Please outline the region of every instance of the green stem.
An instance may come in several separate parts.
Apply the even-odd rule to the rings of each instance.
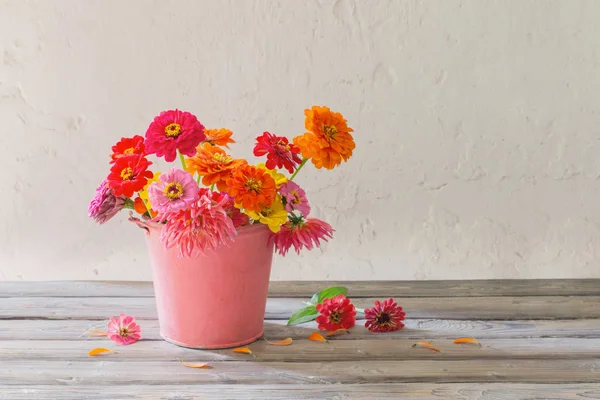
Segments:
[[[214,191],[215,184],[214,183],[210,186],[210,190],[213,191]]]
[[[182,167],[184,171],[186,170],[186,166],[185,159],[183,155],[184,154],[182,154],[178,152],[179,154],[180,159],[182,166]]]
[[[304,158],[301,163],[293,174],[290,178],[289,180],[292,181],[298,173],[303,167],[309,159],[308,158]]]
[[[196,181],[199,186],[201,181],[201,176],[198,174]]]

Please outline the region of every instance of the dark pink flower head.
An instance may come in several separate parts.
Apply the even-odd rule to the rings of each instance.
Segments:
[[[302,162],[302,160],[299,155],[300,149],[294,144],[289,142],[286,137],[276,136],[268,132],[264,132],[263,135],[256,138],[257,143],[254,148],[253,152],[255,156],[260,156],[267,155],[266,168],[272,169],[285,167],[290,174],[294,172],[294,168]]]
[[[160,157],[164,156],[166,161],[170,162],[174,161],[177,155],[177,149],[181,154],[191,157],[196,153],[196,147],[200,143],[205,140],[204,127],[192,113],[176,110],[162,111],[150,125],[146,133],[145,142],[146,152],[149,154],[155,154]]]
[[[231,219],[223,208],[226,204],[224,199],[218,202],[213,200],[209,190],[205,189],[199,189],[199,199],[193,203],[187,209],[175,212],[169,212],[160,215],[160,219],[167,222],[163,228],[160,239],[167,248],[178,247],[180,251],[180,256],[190,257],[196,249],[200,253],[215,249],[236,236],[237,232]]]
[[[249,217],[234,206],[235,203],[233,197],[232,197],[225,193],[219,192],[212,192],[212,197],[213,201],[223,205],[223,208],[228,216],[232,221],[235,228],[239,228],[248,225],[249,221]]]
[[[281,230],[277,233],[272,235],[271,238],[275,245],[275,250],[284,257],[292,245],[299,255],[301,249],[305,248],[309,250],[319,246],[321,240],[326,241],[333,236],[334,229],[327,223],[315,218],[308,218],[306,219],[301,216],[297,216],[289,214],[290,221],[281,226]]]
[[[161,174],[158,181],[151,184],[148,189],[148,194],[152,209],[160,214],[168,212],[174,212],[188,208],[191,204],[197,200],[199,196],[198,192],[199,188],[197,183],[189,173],[177,168],[172,168],[169,172]]]
[[[124,315],[123,313],[118,317],[111,317],[108,324],[107,335],[110,339],[121,345],[127,345],[137,342],[141,337],[141,328],[136,322],[134,317]]]
[[[108,185],[107,180],[104,180],[96,190],[95,198],[90,202],[88,210],[89,216],[97,222],[97,223],[102,224],[106,222],[116,215],[121,210],[125,204],[126,200],[124,197],[117,197],[112,193],[112,189]]]
[[[285,200],[286,206],[286,210],[289,212],[296,210],[300,212],[305,217],[309,215],[311,209],[306,196],[305,191],[301,188],[294,181],[288,181],[282,185],[279,191],[282,196]]]
[[[391,298],[388,299],[382,302],[376,301],[373,308],[369,309],[365,309],[365,318],[366,320],[365,327],[373,332],[385,332],[394,331],[403,328],[404,324],[401,322],[406,318],[402,308]]]

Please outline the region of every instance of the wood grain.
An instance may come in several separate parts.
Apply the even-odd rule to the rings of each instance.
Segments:
[[[329,286],[348,286],[350,296],[354,298],[387,296],[392,297],[460,297],[517,296],[600,296],[600,279],[566,279],[564,280],[471,280],[441,281],[271,281],[269,293],[269,297],[290,297],[309,298],[312,294]],[[0,297],[154,297],[152,282],[102,281],[78,281],[60,282],[51,281],[47,282],[0,282]]]
[[[581,400],[600,399],[600,383],[560,384],[470,383],[384,383],[382,384],[365,384],[331,385],[324,384],[302,385],[293,384],[281,385],[266,384],[262,385],[229,385],[225,384],[205,385],[139,385],[118,386],[114,385],[98,387],[63,385],[51,385],[29,386],[18,385],[4,386],[0,392],[0,400],[55,400],[59,398],[65,400],[124,400],[153,400],[157,399],[188,400],[199,398],[213,400],[230,399],[249,400],[269,398],[286,399],[318,399],[357,398],[372,399],[379,398],[394,399],[401,394],[401,398],[410,400],[423,399],[462,400],[470,399],[493,400],[555,399],[568,400]]]
[[[306,340],[307,335],[302,339],[297,339],[289,347],[273,346],[261,340],[249,345],[254,357],[235,353],[231,350],[196,350],[179,347],[162,341],[141,341],[129,346],[118,346],[106,339],[100,343],[89,341],[40,341],[24,340],[0,341],[0,364],[8,363],[12,360],[30,360],[34,363],[40,360],[91,360],[87,353],[92,349],[99,346],[118,351],[117,355],[103,356],[104,359],[122,362],[133,361],[174,361],[180,358],[193,362],[221,361],[276,362],[307,362],[389,360],[418,360],[535,359],[600,359],[600,353],[594,350],[600,348],[600,339],[557,338],[517,339],[489,339],[481,341],[481,346],[468,344],[460,345],[454,344],[451,339],[439,339],[431,342],[442,350],[437,352],[424,348],[411,348],[417,341],[413,339],[401,338],[382,340],[341,340],[333,339],[326,343],[319,343]]]
[[[383,334],[369,332],[364,326],[364,321],[359,320],[350,335],[339,336],[336,340],[355,340],[366,339],[383,341],[396,338],[429,339],[455,338],[465,336],[475,337],[479,339],[557,337],[590,338],[600,338],[600,319],[562,320],[524,320],[504,321],[409,319],[405,321],[406,327],[400,330]],[[88,340],[106,340],[83,335],[88,329],[106,329],[106,321],[90,320],[0,320],[0,340],[63,340],[67,341]],[[295,339],[301,339],[317,329],[317,324],[313,322],[296,326],[286,326],[286,320],[265,320],[265,337],[270,338],[278,338],[291,337]],[[157,320],[144,320],[138,321],[142,329],[144,340],[163,340],[159,335],[159,325]]]
[[[20,384],[25,385],[125,385],[145,383],[173,385],[178,384],[335,384],[440,382],[508,382],[531,383],[600,383],[600,360],[482,360],[437,360],[397,361],[381,360],[357,362],[353,361],[303,362],[267,362],[220,361],[211,362],[213,368],[198,370],[183,367],[178,361],[120,361],[117,353],[86,361],[50,361],[12,360],[0,369],[0,385]]]
[[[532,297],[479,297],[476,301],[468,297],[438,298],[397,298],[398,303],[403,306],[408,316],[419,319],[493,320],[516,319],[567,319],[600,318],[600,296],[534,296]],[[25,298],[3,298],[0,304],[0,319],[34,319],[38,318],[53,319],[105,319],[109,316],[124,313],[135,316],[139,319],[157,319],[154,298],[45,298],[41,297]],[[270,319],[288,319],[293,312],[304,305],[301,299],[289,298],[270,298],[267,303],[265,318]],[[372,306],[376,298],[360,298],[353,301],[360,308]]]

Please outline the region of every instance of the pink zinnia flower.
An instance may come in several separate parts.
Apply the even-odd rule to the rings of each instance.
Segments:
[[[89,216],[94,219],[97,223],[102,224],[106,222],[116,215],[123,207],[125,205],[126,199],[122,197],[116,197],[108,185],[107,180],[104,180],[96,190],[95,198],[90,202],[88,210]]]
[[[324,299],[322,303],[316,305],[316,310],[321,314],[315,318],[319,329],[325,331],[335,331],[339,329],[348,329],[354,326],[356,321],[356,312],[355,307],[347,297],[342,294],[340,294],[331,298]]]
[[[175,160],[178,149],[181,154],[191,157],[196,153],[196,146],[205,140],[204,127],[192,113],[176,110],[162,111],[150,125],[145,136],[146,153],[151,154],[155,154],[160,157],[164,156],[166,161],[171,162]]]
[[[137,342],[141,337],[141,330],[140,326],[136,324],[134,317],[124,315],[123,313],[118,317],[111,317],[108,324],[107,335],[110,339],[121,345],[127,345]]]
[[[299,155],[300,149],[294,144],[289,142],[287,138],[274,135],[268,132],[264,132],[263,135],[256,138],[257,143],[254,148],[253,152],[255,156],[267,155],[266,168],[272,169],[285,167],[290,174],[294,172],[294,168],[302,162],[302,160]]]
[[[402,308],[391,298],[388,299],[382,302],[376,301],[373,308],[369,309],[365,309],[365,318],[366,320],[365,327],[373,332],[388,332],[397,330],[403,328],[404,324],[401,322],[406,318]]]
[[[271,240],[275,243],[275,248],[281,255],[285,256],[289,249],[293,246],[298,255],[301,249],[305,248],[309,250],[320,245],[320,240],[326,241],[332,237],[334,230],[328,223],[315,218],[311,218],[305,219],[301,216],[289,215],[290,220],[281,226],[281,230],[277,233],[271,236]]]
[[[206,250],[212,250],[234,237],[237,233],[231,218],[227,214],[224,208],[226,200],[213,201],[210,192],[206,189],[199,189],[200,198],[187,209],[176,212],[169,212],[161,215],[161,220],[166,222],[163,228],[160,239],[169,248],[176,246],[180,249],[180,256],[190,257],[196,248],[201,254]]]
[[[239,209],[235,207],[235,203],[233,198],[226,193],[218,192],[212,192],[212,197],[213,201],[223,204],[223,208],[228,216],[232,221],[235,228],[242,227],[248,225],[249,221],[248,215],[242,213]]]
[[[296,210],[302,213],[302,215],[306,217],[310,212],[311,208],[306,197],[305,191],[301,188],[293,181],[288,181],[282,185],[279,191],[282,196],[285,200],[286,204],[286,210],[289,212]]]
[[[158,213],[175,212],[187,208],[199,198],[198,192],[199,188],[197,183],[189,173],[173,167],[169,172],[161,174],[158,181],[151,184],[148,189],[149,200],[152,205],[152,209]]]

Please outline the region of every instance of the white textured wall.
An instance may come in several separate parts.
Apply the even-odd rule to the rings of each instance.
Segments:
[[[233,0],[174,1],[0,0],[0,101],[2,193],[0,197],[0,279],[150,279],[150,272],[142,232],[127,222],[125,213],[101,228],[86,218],[87,205],[98,183],[106,174],[109,149],[120,137],[143,132],[156,113],[174,107],[194,112],[207,127],[231,127],[239,143],[233,151],[248,156],[255,136],[265,130],[291,136],[303,132],[303,108],[322,103],[344,113],[355,130],[357,149],[350,162],[331,172],[308,168],[300,175],[316,213],[337,228],[335,240],[319,251],[275,260],[273,279],[426,279],[600,277],[600,1],[394,1],[374,0],[303,1]]]

